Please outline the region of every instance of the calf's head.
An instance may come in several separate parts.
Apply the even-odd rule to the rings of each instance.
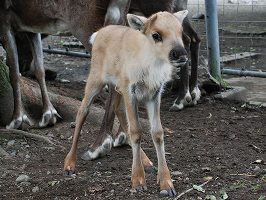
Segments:
[[[143,17],[130,14],[127,15],[128,22],[130,27],[140,31],[147,36],[150,42],[154,44],[152,51],[155,51],[157,56],[170,62],[173,66],[177,67],[182,66],[186,63],[188,59],[188,55],[186,49],[185,51],[184,43],[182,39],[183,31],[182,23],[185,17],[186,17],[188,13],[187,9],[173,14],[166,12],[160,12],[155,14],[148,18]]]

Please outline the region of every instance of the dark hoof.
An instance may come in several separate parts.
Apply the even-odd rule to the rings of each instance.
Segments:
[[[90,149],[83,154],[81,158],[84,160],[94,160],[96,159],[104,156],[111,151],[111,150],[113,143],[112,137],[109,135],[108,135],[102,144],[102,145],[94,149]]]
[[[181,111],[184,107],[183,103],[177,104],[174,103],[170,108],[169,111]]]
[[[74,170],[66,170],[68,171],[64,171],[64,176],[75,176],[76,175]]]
[[[122,132],[120,132],[118,136],[114,141],[113,146],[116,147],[122,146],[126,144],[127,144],[127,137],[126,133]]]
[[[135,193],[139,193],[147,190],[147,187],[145,186],[139,186],[130,190],[132,191],[130,192]]]
[[[148,166],[150,167],[145,167],[145,172],[149,174],[157,174],[158,170],[155,166]]]
[[[172,197],[177,195],[177,194],[174,188],[172,188],[165,190],[161,190],[160,192],[160,196],[164,196],[162,197],[168,196]]]
[[[185,100],[186,100],[187,103],[190,103],[192,100],[191,96],[187,96]]]

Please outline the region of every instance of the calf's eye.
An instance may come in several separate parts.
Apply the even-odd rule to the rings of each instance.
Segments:
[[[152,36],[155,42],[162,42],[162,36],[157,32],[156,32],[152,34]]]

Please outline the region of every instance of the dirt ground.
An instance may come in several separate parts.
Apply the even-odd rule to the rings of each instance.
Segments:
[[[206,196],[214,195],[217,199],[250,200],[266,199],[266,109],[247,105],[242,103],[224,102],[217,100],[208,95],[203,96],[197,106],[186,108],[179,112],[170,112],[169,108],[175,98],[175,94],[166,94],[162,100],[161,117],[165,133],[165,142],[166,156],[177,193],[179,194],[195,185],[203,184],[209,177],[214,179],[204,186],[205,192],[193,190],[181,197],[185,200],[206,199]],[[91,126],[88,121],[84,124],[79,144],[77,170],[77,176],[73,178],[64,176],[63,169],[63,162],[71,144],[71,137],[74,131],[71,127],[71,122],[62,120],[53,127],[27,130],[31,133],[40,134],[52,138],[60,143],[65,149],[28,138],[0,137],[0,145],[11,157],[0,157],[0,199],[37,199],[42,200],[46,199],[61,200],[96,199],[172,199],[159,197],[159,187],[156,182],[156,173],[150,173],[146,175],[148,190],[139,194],[131,193],[131,172],[132,154],[129,146],[115,148],[105,157],[92,161],[83,161],[80,157],[95,140],[99,127]],[[88,72],[87,59],[45,54],[45,62],[46,68],[57,72],[57,80],[47,82],[50,91],[81,100]],[[248,40],[244,43],[229,37],[234,33],[228,32],[229,26],[219,30],[228,37],[219,42],[226,48],[221,52],[228,54],[246,51],[252,43],[255,52],[265,53],[265,34],[256,39]],[[254,69],[265,69],[265,60],[263,56],[228,64],[233,67],[253,66]],[[142,144],[144,150],[156,166],[156,153],[149,134],[146,130]],[[202,30],[201,35],[204,35],[204,22],[194,22],[194,26],[199,26]],[[201,54],[206,56],[206,44],[203,36]],[[29,176],[29,180],[15,181],[22,174]],[[97,107],[102,108],[102,104],[96,103]],[[146,114],[141,114],[145,118]]]
[[[175,187],[178,193],[190,188],[195,184],[198,185],[204,182],[207,177],[213,177],[213,181],[204,186],[205,193],[199,192],[195,190],[185,195],[180,199],[203,199],[208,195],[215,195],[217,198],[223,189],[230,199],[244,200],[253,200],[266,195],[266,165],[255,160],[266,160],[266,151],[265,147],[266,135],[265,128],[266,114],[265,109],[243,106],[236,104],[217,101],[208,96],[204,97],[198,105],[179,112],[170,112],[169,107],[174,99],[172,95],[167,95],[162,102],[161,116],[165,134],[166,157],[171,171]],[[130,180],[132,156],[130,147],[114,148],[106,157],[93,161],[82,161],[79,157],[78,161],[76,178],[65,177],[62,170],[64,158],[70,147],[70,137],[74,131],[69,122],[62,121],[53,127],[37,130],[29,130],[33,133],[49,136],[58,141],[66,148],[65,150],[43,143],[26,138],[22,139],[14,138],[1,138],[0,145],[11,155],[10,159],[0,158],[0,187],[1,199],[136,199],[165,199],[159,197],[159,188],[156,182],[156,174],[147,174],[148,191],[138,194],[131,194],[130,189]],[[79,155],[81,155],[94,140],[97,133],[97,127],[91,127],[85,123],[79,145]],[[156,167],[156,154],[149,134],[145,133],[142,146]],[[30,180],[18,183],[16,179],[22,174],[28,175]]]

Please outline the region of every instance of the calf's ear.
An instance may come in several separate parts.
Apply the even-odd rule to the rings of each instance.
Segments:
[[[175,15],[179,21],[180,19],[181,24],[182,23],[184,19],[187,15],[188,14],[188,10],[184,10],[174,13],[174,17]]]
[[[136,30],[143,31],[146,21],[147,23],[147,18],[145,17],[132,14],[127,14],[127,18],[129,26],[132,28]]]

